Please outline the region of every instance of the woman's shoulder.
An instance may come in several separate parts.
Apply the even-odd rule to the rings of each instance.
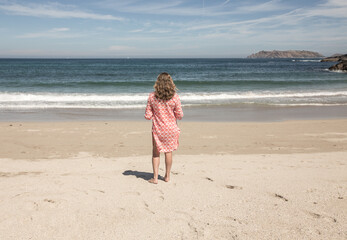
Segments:
[[[155,92],[151,92],[149,95],[149,98],[153,98],[155,96]]]
[[[148,97],[148,101],[152,103],[153,103],[155,96],[154,92],[150,92],[152,93],[149,93]]]
[[[176,92],[173,97],[173,99],[179,99],[179,96]]]

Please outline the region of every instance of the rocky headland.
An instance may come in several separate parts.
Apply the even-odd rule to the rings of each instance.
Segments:
[[[339,62],[333,66],[332,66],[328,69],[331,71],[340,71],[347,72],[347,54],[338,55],[336,54],[332,56],[322,59],[321,62]]]
[[[308,51],[302,50],[295,50],[281,51],[277,50],[269,51],[264,51],[264,50],[250,55],[246,58],[319,58],[324,57],[324,56],[317,52]]]

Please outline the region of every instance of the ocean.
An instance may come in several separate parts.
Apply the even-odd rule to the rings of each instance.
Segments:
[[[179,93],[183,107],[248,107],[278,106],[282,107],[303,106],[336,106],[347,105],[347,73],[329,72],[327,68],[335,63],[329,62],[321,62],[317,59],[237,59],[232,59],[0,59],[0,112],[19,112],[46,109],[63,111],[65,109],[144,109],[149,92],[153,91],[153,86],[158,74],[162,72],[168,72],[173,78]]]

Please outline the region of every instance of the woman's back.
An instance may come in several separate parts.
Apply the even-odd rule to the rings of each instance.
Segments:
[[[149,98],[151,109],[146,109],[146,119],[150,119],[151,115],[153,115],[153,120],[154,120],[161,124],[165,124],[165,123],[169,124],[172,122],[176,122],[176,119],[180,120],[183,116],[183,112],[181,106],[180,99],[176,92],[173,97],[169,100],[162,100],[155,97],[155,93],[154,92],[150,94]]]
[[[152,119],[152,131],[153,153],[152,159],[153,169],[153,178],[148,181],[152,183],[158,183],[158,172],[160,157],[160,152],[165,152],[166,173],[164,179],[164,181],[168,182],[170,178],[170,172],[172,161],[172,151],[176,150],[179,144],[178,139],[179,141],[180,130],[177,125],[177,119],[182,119],[183,115],[180,99],[176,92],[176,88],[170,75],[164,72],[159,75],[154,86],[155,91],[149,94],[145,114],[145,118],[148,120]]]
[[[156,143],[156,146],[159,152],[171,152],[177,149],[178,145],[178,141],[180,130],[177,125],[177,120],[182,119],[183,113],[180,100],[178,95],[176,92],[176,88],[170,75],[166,73],[163,73],[159,75],[157,80],[154,86],[155,91],[149,94],[146,110],[145,113],[145,118],[148,120],[152,119],[152,129],[153,137]]]

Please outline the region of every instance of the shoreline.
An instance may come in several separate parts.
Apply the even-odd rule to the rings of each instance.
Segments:
[[[333,106],[281,106],[237,105],[216,105],[214,106],[183,107],[184,115],[183,122],[260,122],[273,122],[293,120],[309,120],[332,119],[347,119],[347,105]],[[144,120],[144,109],[69,109],[65,108],[61,109],[36,109],[14,110],[0,110],[0,122],[42,122],[86,121],[140,121]]]

